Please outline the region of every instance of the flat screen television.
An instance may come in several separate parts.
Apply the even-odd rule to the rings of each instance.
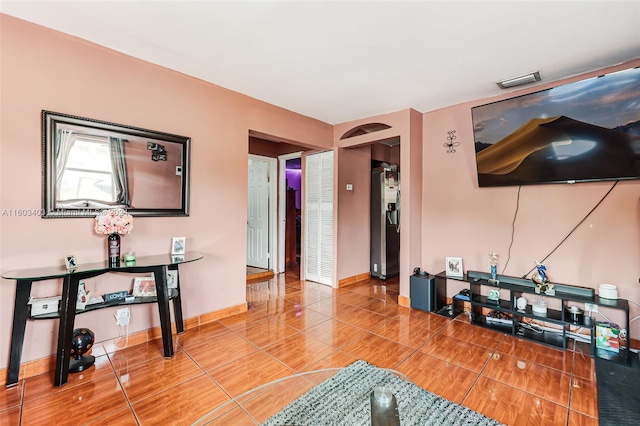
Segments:
[[[640,66],[484,105],[473,107],[472,112],[478,181],[480,187],[558,183],[569,183],[608,180],[640,179]]]

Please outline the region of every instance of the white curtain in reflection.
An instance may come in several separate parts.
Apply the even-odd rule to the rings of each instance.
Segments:
[[[76,138],[75,134],[70,130],[62,129],[58,129],[56,135],[55,155],[56,163],[56,185],[57,183],[56,193],[59,194],[59,187],[61,183],[64,170],[68,160],[69,154],[75,142]]]
[[[113,170],[113,176],[116,192],[116,202],[125,206],[130,207],[130,197],[129,193],[127,175],[125,155],[124,139],[113,137],[109,137],[109,142],[111,159]]]

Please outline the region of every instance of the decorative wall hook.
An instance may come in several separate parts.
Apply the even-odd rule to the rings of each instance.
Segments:
[[[447,148],[447,153],[454,153],[456,152],[455,147],[459,146],[461,142],[454,142],[457,138],[455,135],[456,131],[454,130],[450,130],[452,131],[448,131],[448,133],[447,142],[442,145],[446,148]]]

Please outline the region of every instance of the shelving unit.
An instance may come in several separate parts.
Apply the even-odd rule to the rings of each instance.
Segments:
[[[490,280],[489,274],[475,271],[469,271],[461,278],[447,277],[444,271],[435,276],[439,279],[463,281],[469,283],[470,290],[471,320],[472,324],[565,350],[567,346],[567,339],[572,327],[581,327],[589,333],[592,356],[602,358],[621,363],[631,364],[630,339],[627,338],[625,346],[620,348],[618,353],[596,347],[596,322],[586,325],[574,322],[565,313],[565,308],[577,303],[590,303],[595,305],[623,311],[626,319],[625,327],[629,331],[629,302],[624,299],[605,299],[598,296],[592,288],[555,284],[555,295],[535,293],[536,287],[532,281],[515,277],[499,275],[497,285]],[[546,316],[535,314],[529,302],[524,310],[517,309],[516,300],[521,296],[530,301],[536,298],[543,298],[547,300],[559,300],[560,310],[547,307]],[[490,289],[498,289],[508,292],[508,300],[503,293],[499,301],[493,301],[484,294]],[[536,321],[547,324],[544,329],[536,325]],[[492,315],[502,317],[502,320],[492,318]],[[557,331],[547,330],[556,327]]]

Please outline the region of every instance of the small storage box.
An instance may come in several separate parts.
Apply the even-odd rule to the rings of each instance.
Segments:
[[[617,353],[619,353],[619,329],[618,325],[612,323],[606,322],[596,322],[596,347],[598,348]]]
[[[33,316],[45,314],[58,313],[61,296],[52,296],[54,297],[40,298],[30,298],[28,304],[31,305],[31,316]]]

